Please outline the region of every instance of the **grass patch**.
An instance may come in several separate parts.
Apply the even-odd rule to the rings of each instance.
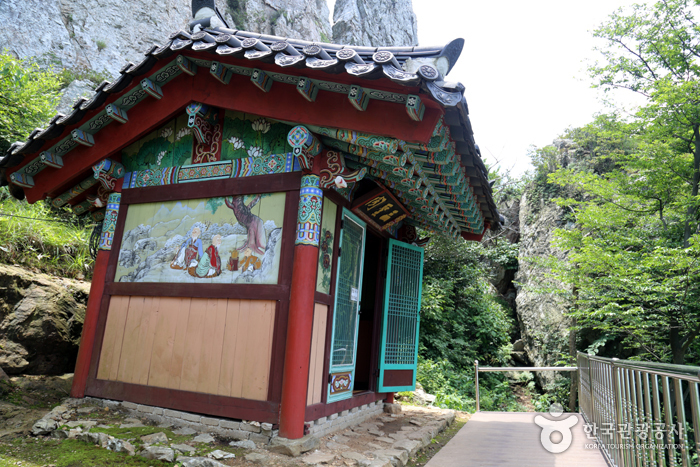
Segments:
[[[80,279],[90,278],[92,274],[93,260],[89,252],[89,240],[92,230],[92,224],[77,219],[69,212],[52,209],[47,203],[41,202],[30,204],[25,201],[18,201],[10,196],[5,186],[0,191],[0,262],[17,265],[38,272]]]
[[[450,441],[467,422],[470,416],[469,414],[457,411],[455,421],[441,433],[431,440],[431,444],[420,450],[414,458],[409,459],[406,467],[422,467]]]
[[[61,440],[37,438],[31,439],[18,439],[8,443],[0,443],[0,467],[7,467],[21,465],[25,467],[39,467],[51,464],[57,467],[125,466],[132,466],[155,467],[172,465],[165,462],[145,459],[138,456],[130,456],[124,453],[117,453],[77,440]]]

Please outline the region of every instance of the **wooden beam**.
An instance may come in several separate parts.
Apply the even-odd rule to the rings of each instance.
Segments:
[[[72,174],[72,183],[77,183],[92,166],[103,158],[113,155],[140,137],[144,136],[171,119],[183,109],[190,101],[194,100],[191,95],[193,88],[192,82],[194,78],[186,75],[180,75],[173,84],[178,83],[177,92],[173,92],[173,99],[152,100],[138,105],[138,112],[133,111],[128,124],[121,126],[109,125],[100,131],[100,144],[92,147],[81,146],[71,151],[70,156],[64,159],[63,173]],[[71,182],[70,178],[57,176],[56,169],[48,168],[37,174],[35,188],[27,191],[27,200],[32,203],[44,198],[50,193]],[[210,81],[216,81],[208,77]]]

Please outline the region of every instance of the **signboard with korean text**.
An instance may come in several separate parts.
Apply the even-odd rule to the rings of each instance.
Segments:
[[[357,200],[352,207],[352,211],[364,220],[379,230],[385,230],[400,222],[407,216],[408,212],[404,207],[386,188],[378,187],[378,188]]]

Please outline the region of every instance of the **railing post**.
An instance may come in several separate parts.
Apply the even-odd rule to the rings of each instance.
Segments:
[[[474,365],[475,363],[475,394],[476,408],[476,412],[480,412],[479,391],[479,378],[478,380],[479,367],[478,360],[475,360]]]
[[[619,429],[619,421],[623,419],[622,392],[619,370],[615,362],[618,358],[613,358],[611,363],[613,375],[613,393],[614,405],[613,436],[614,442],[616,445],[617,457],[623,466],[631,466],[630,459],[627,455],[628,450],[620,448],[621,440]]]

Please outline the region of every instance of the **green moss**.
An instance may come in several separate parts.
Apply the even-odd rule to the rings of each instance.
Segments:
[[[17,439],[10,443],[0,443],[0,467],[6,467],[20,465],[24,467],[38,467],[52,464],[58,467],[118,466],[138,466],[149,467],[167,466],[171,464],[165,462],[145,459],[138,456],[131,457],[124,453],[118,453],[77,440],[60,440],[35,438]]]

